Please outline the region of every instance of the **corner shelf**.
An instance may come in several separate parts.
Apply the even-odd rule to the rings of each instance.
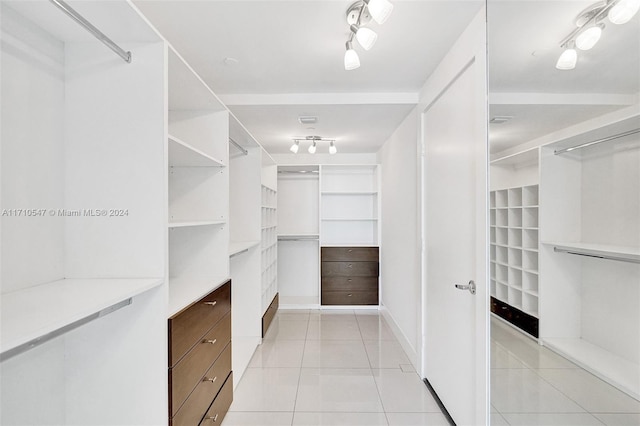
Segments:
[[[170,135],[168,136],[169,162],[169,166],[174,167],[225,167],[225,165],[222,161],[215,158],[194,147],[174,136]]]
[[[128,304],[127,300],[164,283],[162,278],[135,279],[63,279],[3,294],[1,300],[1,349],[3,358],[11,353],[21,352],[21,347],[28,349],[94,319],[105,315]]]

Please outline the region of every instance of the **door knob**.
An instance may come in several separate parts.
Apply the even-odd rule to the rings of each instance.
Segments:
[[[476,293],[476,285],[474,281],[472,280],[470,280],[468,284],[469,285],[465,285],[455,284],[455,287],[460,290],[468,290],[471,294],[475,295]]]

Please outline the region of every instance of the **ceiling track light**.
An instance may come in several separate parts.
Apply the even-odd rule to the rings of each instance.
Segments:
[[[345,70],[352,70],[360,67],[360,60],[357,53],[353,48],[352,44],[354,37],[365,50],[370,50],[376,42],[378,36],[376,32],[366,26],[372,19],[379,24],[384,23],[389,17],[394,7],[392,3],[387,0],[359,0],[352,4],[347,11],[347,22],[351,32],[347,41],[344,62]]]
[[[293,144],[289,150],[295,154],[298,152],[299,148],[300,141],[307,141],[312,143],[308,148],[308,152],[311,154],[315,154],[317,150],[318,143],[323,142],[328,142],[329,144],[328,152],[332,155],[337,153],[337,149],[335,145],[335,139],[329,139],[323,138],[319,136],[307,136],[303,138],[295,138]]]
[[[589,50],[594,47],[601,37],[605,25],[601,21],[608,18],[611,23],[618,25],[626,23],[633,18],[640,8],[640,0],[607,0],[594,3],[585,9],[576,17],[575,22],[576,28],[567,35],[560,43],[560,47],[564,49],[556,64],[556,68],[560,70],[570,70],[575,68],[577,61],[577,56],[576,47],[581,50]]]

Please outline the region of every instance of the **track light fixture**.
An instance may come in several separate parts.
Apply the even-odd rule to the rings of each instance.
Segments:
[[[305,141],[312,142],[308,148],[308,152],[311,154],[315,154],[317,150],[318,143],[323,142],[329,142],[329,146],[328,150],[329,154],[333,154],[337,153],[337,149],[335,145],[335,139],[329,139],[323,138],[319,136],[307,136],[303,138],[296,138],[292,141],[295,141],[289,150],[295,154],[298,152],[299,148],[300,141]]]
[[[575,68],[577,61],[577,52],[575,48],[585,51],[593,48],[600,39],[605,26],[602,22],[607,17],[611,23],[618,25],[623,24],[630,21],[640,8],[640,0],[605,0],[593,4],[585,9],[576,17],[575,22],[576,28],[560,42],[560,47],[564,49],[556,64],[556,68],[560,70],[570,70]]]
[[[349,26],[350,33],[346,45],[346,50],[344,60],[345,70],[352,70],[360,67],[360,60],[352,45],[354,37],[365,50],[370,50],[376,42],[378,36],[376,32],[365,26],[373,20],[379,24],[384,23],[390,15],[393,9],[393,5],[387,0],[359,0],[352,4],[347,11],[347,22]]]

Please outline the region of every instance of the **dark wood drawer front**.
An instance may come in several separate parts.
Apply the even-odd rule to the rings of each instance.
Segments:
[[[231,373],[211,406],[200,423],[201,426],[213,426],[221,424],[233,400],[233,373]]]
[[[322,277],[322,291],[354,291],[378,290],[378,277],[363,277],[355,276],[353,277],[339,276],[337,277]]]
[[[322,271],[321,272],[322,277],[337,276],[348,276],[355,277],[359,276],[363,277],[377,277],[379,273],[378,262],[331,262],[323,261],[321,267]]]
[[[321,247],[321,261],[369,261],[378,262],[379,259],[378,254],[378,247]]]
[[[174,366],[202,337],[213,326],[227,313],[231,310],[231,286],[229,281],[227,283],[176,315],[169,319],[169,365]]]
[[[185,402],[177,411],[172,422],[173,426],[182,425],[196,425],[200,421],[231,371],[231,344],[228,344],[216,361],[199,381],[196,387]]]
[[[321,300],[322,305],[378,305],[378,291],[377,290],[359,291],[322,291]]]
[[[229,312],[213,329],[209,331],[189,353],[184,357],[180,361],[177,365],[169,370],[171,387],[172,387],[171,398],[172,412],[175,413],[198,383],[207,370],[220,355],[223,350],[228,344],[231,338],[231,315]]]

